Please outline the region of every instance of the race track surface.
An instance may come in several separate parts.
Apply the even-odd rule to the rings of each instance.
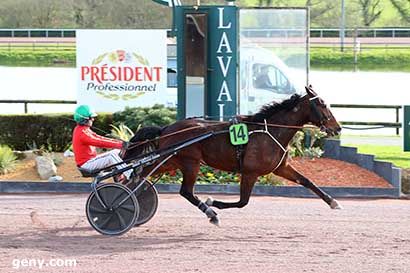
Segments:
[[[150,222],[119,237],[107,237],[99,234],[90,227],[85,217],[84,206],[88,195],[0,195],[0,272],[226,272],[230,273],[259,272],[297,273],[310,272],[330,273],[357,272],[381,273],[410,272],[410,200],[339,200],[344,210],[332,210],[320,199],[296,199],[273,197],[253,197],[249,205],[242,209],[218,211],[221,221],[221,227],[212,226],[202,213],[178,195],[160,195],[160,204],[157,214]],[[76,266],[53,266],[52,259],[61,261],[74,258]],[[215,199],[236,200],[237,196],[214,196]],[[39,264],[34,264],[33,260],[42,260],[50,265],[39,268]]]

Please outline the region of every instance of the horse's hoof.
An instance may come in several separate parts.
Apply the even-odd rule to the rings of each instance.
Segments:
[[[217,216],[214,216],[210,218],[210,223],[211,223],[219,227],[220,226],[220,222]]]
[[[213,201],[212,197],[208,197],[205,203],[205,204],[209,206],[213,206],[214,199]]]
[[[334,199],[332,200],[330,205],[331,209],[342,209],[342,207],[338,202],[338,201]]]

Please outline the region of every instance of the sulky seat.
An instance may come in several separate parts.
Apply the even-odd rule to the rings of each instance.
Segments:
[[[100,173],[95,171],[90,171],[90,170],[79,167],[78,168],[78,169],[83,177],[95,177]]]

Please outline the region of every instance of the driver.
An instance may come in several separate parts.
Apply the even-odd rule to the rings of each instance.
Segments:
[[[257,77],[255,81],[255,86],[256,88],[269,89],[274,89],[274,87],[271,82],[269,75],[269,67],[266,65],[261,68],[260,73]]]
[[[74,156],[77,166],[89,172],[93,172],[117,163],[123,162],[119,154],[121,148],[126,147],[127,143],[122,141],[101,136],[92,131],[91,127],[95,118],[98,115],[87,105],[81,105],[76,108],[74,115],[74,119],[77,124],[73,131],[72,140]],[[120,180],[129,179],[132,172],[132,169],[125,172],[119,179]],[[113,150],[103,153],[97,155],[96,148],[113,148]],[[124,163],[115,167],[120,168],[127,166]]]

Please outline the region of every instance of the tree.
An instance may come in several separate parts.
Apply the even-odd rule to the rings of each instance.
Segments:
[[[310,0],[306,0],[305,6],[309,7],[310,9],[310,20],[315,20],[320,17],[327,13],[331,13],[332,11],[335,7],[337,3],[336,1]]]
[[[259,0],[259,6],[263,6],[265,2],[266,6],[271,6],[272,4],[272,0]]]
[[[9,28],[58,28],[67,27],[70,18],[69,17],[71,10],[68,9],[68,5],[60,0],[38,0],[34,1],[30,0],[3,0],[2,4],[0,7],[0,13],[1,23],[0,27]]]
[[[26,3],[31,6],[30,11],[32,18],[32,27],[39,28],[52,28],[55,24],[58,17],[58,5],[57,1],[53,0],[39,0],[35,1],[31,1],[31,3]]]
[[[81,28],[95,28],[100,27],[101,18],[105,17],[107,12],[103,10],[105,5],[106,6],[110,1],[100,0],[73,0],[72,5],[72,17],[75,23],[75,26]]]
[[[392,4],[396,9],[400,15],[406,22],[410,22],[410,0],[390,0]]]
[[[2,27],[7,28],[23,28],[28,26],[31,21],[31,17],[27,8],[27,4],[25,0],[5,0],[0,6],[0,16],[2,19]]]
[[[171,18],[172,8],[156,4],[152,1],[141,1],[117,0],[107,4],[106,8],[109,12],[106,17],[110,20],[104,24],[109,24],[113,27],[118,28],[147,29],[152,28],[171,28]]]
[[[338,1],[330,0],[304,0],[304,7],[305,6],[310,8],[310,17],[311,21],[313,21],[325,15],[325,14],[332,13]],[[303,5],[301,1],[278,0],[258,0],[258,6],[267,6],[284,7],[291,6],[291,7]],[[247,4],[251,4],[251,2],[245,1],[240,1]]]
[[[361,8],[361,11],[363,19],[363,24],[368,27],[369,26],[376,20],[379,18],[382,12],[380,5],[381,0],[359,0],[358,2]]]

